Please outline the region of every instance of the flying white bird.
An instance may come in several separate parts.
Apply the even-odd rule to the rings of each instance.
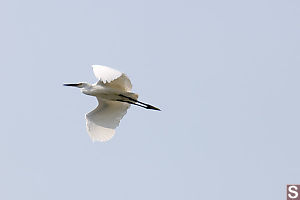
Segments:
[[[86,114],[86,125],[89,135],[93,141],[100,141],[102,142],[110,140],[115,134],[115,128],[119,126],[120,121],[126,113],[131,104],[139,106],[147,109],[160,110],[160,109],[148,104],[138,101],[138,94],[133,93],[131,92],[132,86],[131,82],[127,76],[117,70],[104,66],[96,65],[92,65],[94,74],[100,80],[94,84],[82,83],[68,84],[64,84],[64,86],[71,86],[81,88],[81,92],[87,95],[95,96],[98,100],[98,104],[97,108],[90,112]]]

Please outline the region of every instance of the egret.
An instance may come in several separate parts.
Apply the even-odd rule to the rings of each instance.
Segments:
[[[119,71],[106,66],[96,65],[92,65],[93,70],[94,74],[98,80],[95,84],[91,84],[82,82],[81,83],[63,84],[65,86],[71,86],[81,88],[81,92],[87,95],[95,96],[98,101],[98,106],[93,110],[85,115],[87,132],[93,141],[97,141],[104,142],[109,140],[113,137],[115,133],[115,129],[119,126],[120,121],[126,113],[131,104],[136,105],[142,107],[146,109],[151,109],[160,111],[160,109],[148,104],[138,101],[138,94],[131,92],[132,86],[131,82],[127,76]]]

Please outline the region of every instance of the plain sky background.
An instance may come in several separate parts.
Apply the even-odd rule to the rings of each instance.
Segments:
[[[124,1],[120,0],[102,1],[32,1],[0,0],[1,107],[0,164],[0,199],[7,200],[100,199],[111,200],[115,199],[138,200],[168,199],[177,200],[185,199],[238,200],[268,199],[277,200],[285,199],[286,184],[300,184],[300,92],[300,4],[298,0],[260,0],[242,1],[236,0],[176,1]],[[132,106],[121,122],[114,139],[106,143],[92,143],[86,131],[84,115],[96,107],[96,98],[82,95],[78,89],[62,87],[63,82],[96,81],[91,68],[92,64],[107,65],[126,73],[131,79],[134,91],[140,94],[140,100],[150,103],[161,108],[162,112],[150,111]]]

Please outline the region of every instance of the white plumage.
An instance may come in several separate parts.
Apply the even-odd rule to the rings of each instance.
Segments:
[[[99,80],[97,83],[98,85],[102,85],[104,86],[113,88],[129,92],[130,90],[131,92],[132,86],[131,82],[129,79],[124,73],[119,72],[119,71],[105,66],[97,65],[92,65],[94,74]]]
[[[102,142],[110,140],[114,135],[115,133],[115,128],[119,126],[120,121],[126,113],[128,108],[130,107],[130,104],[126,103],[119,102],[109,101],[102,99],[97,98],[99,103],[98,107],[92,111],[87,114],[86,115],[86,124],[87,130],[90,136],[93,141],[100,141]]]
[[[110,82],[120,77],[123,74],[119,71],[105,66],[97,65],[92,65],[93,71],[96,77],[104,83]]]
[[[92,65],[95,76],[99,79],[98,82],[92,85],[87,83],[65,84],[63,85],[68,86],[72,86],[76,87],[81,88],[82,93],[93,96],[97,97],[98,102],[98,106],[92,111],[86,114],[86,125],[89,135],[93,141],[100,141],[102,142],[110,140],[114,136],[116,127],[118,127],[121,120],[126,113],[131,104],[137,105],[147,109],[160,110],[155,107],[137,100],[138,96],[137,94],[131,92],[132,85],[128,77],[123,73],[119,71],[105,66],[97,65]]]

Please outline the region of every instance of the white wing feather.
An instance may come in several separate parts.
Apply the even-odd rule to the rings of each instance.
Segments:
[[[97,98],[99,103],[98,107],[86,115],[86,122],[87,130],[90,136],[93,141],[100,141],[102,142],[110,140],[114,135],[115,133],[115,128],[119,126],[120,121],[126,113],[128,108],[130,107],[130,104],[119,102],[110,101],[98,98]]]
[[[120,72],[120,71],[104,66],[98,65],[92,65],[94,74],[99,80],[96,84],[101,85],[128,92],[130,92],[132,88],[132,85],[129,79],[125,74]]]
[[[106,83],[108,83],[120,77],[123,74],[119,71],[105,66],[97,65],[92,65],[95,76],[105,84]]]

